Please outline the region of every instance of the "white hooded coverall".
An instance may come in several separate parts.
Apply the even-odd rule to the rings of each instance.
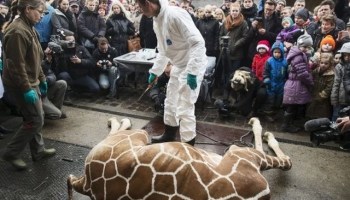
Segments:
[[[180,133],[182,142],[187,142],[195,138],[196,132],[195,103],[199,94],[200,86],[206,69],[207,61],[206,51],[204,39],[192,20],[188,12],[181,8],[168,5],[168,0],[159,0],[161,6],[159,15],[154,18],[154,28],[157,38],[159,52],[153,66],[149,71],[159,77],[163,72],[169,60],[174,65],[170,73],[170,78],[167,87],[164,114],[164,121],[165,125],[174,126],[180,126]],[[187,84],[187,74],[197,75],[197,87],[194,91]]]

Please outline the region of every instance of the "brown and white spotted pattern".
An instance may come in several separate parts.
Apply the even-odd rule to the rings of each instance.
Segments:
[[[256,149],[245,147],[231,146],[224,156],[217,155],[191,146],[185,143],[175,142],[148,145],[148,133],[143,130],[124,130],[130,127],[130,121],[124,119],[121,124],[114,118],[111,118],[111,131],[107,137],[92,149],[85,161],[85,175],[79,178],[70,175],[68,179],[68,187],[69,199],[72,199],[72,187],[75,191],[89,196],[93,199],[145,199],[156,200],[167,199],[246,199],[270,199],[270,191],[267,181],[259,171],[274,168],[286,170],[291,169],[291,160],[280,149],[272,133],[266,132],[263,138],[276,153],[277,157],[267,155],[262,151],[261,126],[258,118],[252,118],[249,123],[253,126],[256,145]]]

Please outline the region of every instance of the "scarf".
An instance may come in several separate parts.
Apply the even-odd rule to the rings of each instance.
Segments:
[[[243,23],[244,19],[243,14],[242,16],[241,12],[237,18],[232,18],[232,16],[230,15],[227,16],[225,22],[225,26],[226,30],[230,31],[234,28],[239,26]]]

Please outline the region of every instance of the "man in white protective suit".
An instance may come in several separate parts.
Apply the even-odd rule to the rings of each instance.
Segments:
[[[168,0],[136,0],[145,15],[149,17],[154,17],[154,28],[157,38],[159,52],[153,66],[150,70],[150,75],[148,81],[151,84],[156,78],[162,74],[169,60],[173,65],[167,87],[164,112],[164,116],[165,132],[159,136],[152,137],[152,143],[156,143],[174,141],[179,127],[180,131],[181,141],[194,145],[195,143],[196,131],[195,104],[199,93],[200,87],[206,68],[207,60],[205,44],[204,40],[200,33],[196,27],[187,11],[181,8],[173,6],[169,6]]]

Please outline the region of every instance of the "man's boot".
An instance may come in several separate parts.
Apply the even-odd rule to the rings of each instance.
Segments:
[[[283,123],[281,127],[281,131],[284,132],[295,133],[301,130],[300,129],[300,128],[294,126],[293,123],[293,113],[291,113],[285,112],[284,115]]]
[[[151,140],[153,144],[154,143],[158,143],[167,142],[175,141],[176,135],[176,133],[179,127],[178,126],[174,127],[173,126],[165,125],[165,130],[163,134],[159,136],[153,136]]]

